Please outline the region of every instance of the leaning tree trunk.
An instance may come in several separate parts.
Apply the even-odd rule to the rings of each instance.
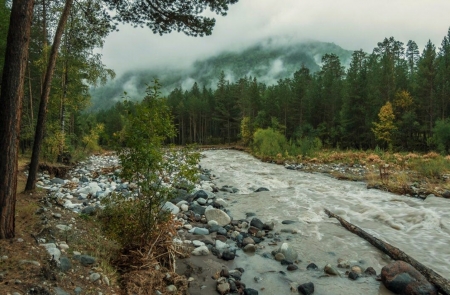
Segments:
[[[34,190],[39,162],[40,149],[42,144],[47,112],[47,107],[50,91],[51,83],[56,63],[57,55],[65,25],[67,21],[73,2],[73,0],[67,0],[58,24],[51,50],[49,61],[47,67],[39,109],[32,154],[28,178],[25,190]]]
[[[435,285],[439,292],[445,295],[450,295],[450,281],[444,278],[433,270],[425,266],[399,249],[387,243],[382,241],[375,237],[369,234],[360,228],[348,222],[344,219],[326,209],[325,208],[325,213],[330,217],[336,218],[341,224],[345,228],[351,232],[363,238],[380,250],[395,260],[400,260],[408,263],[425,276],[428,281]]]
[[[28,48],[30,36],[30,32],[34,0],[15,0],[12,5],[3,73],[0,98],[0,212],[0,239],[14,237],[15,223],[15,210],[17,183],[18,157],[21,114],[23,99],[23,90],[26,67],[26,63],[28,59]]]

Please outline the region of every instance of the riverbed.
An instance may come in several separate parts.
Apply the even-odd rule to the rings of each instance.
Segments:
[[[229,150],[212,150],[202,152],[203,156],[200,163],[203,168],[210,169],[217,178],[213,181],[216,186],[230,185],[239,189],[237,193],[226,193],[222,195],[230,204],[227,208],[234,219],[245,219],[247,213],[253,213],[264,222],[271,221],[275,222],[275,232],[284,229],[294,230],[297,234],[282,234],[288,243],[299,253],[299,271],[282,274],[279,262],[262,257],[262,253],[269,253],[274,249],[267,244],[254,255],[248,255],[240,250],[234,266],[243,267],[246,271],[243,276],[243,281],[248,282],[248,286],[260,290],[262,294],[289,294],[289,283],[299,284],[311,281],[316,285],[316,294],[393,294],[372,277],[360,278],[353,282],[344,276],[345,269],[340,269],[343,277],[323,277],[324,273],[307,271],[306,266],[312,261],[322,269],[328,263],[336,267],[338,258],[346,260],[352,265],[359,265],[364,269],[371,266],[379,273],[383,266],[391,262],[390,258],[361,238],[347,231],[334,219],[330,219],[324,212],[324,207],[375,236],[400,249],[420,262],[436,271],[446,278],[450,277],[450,221],[449,199],[430,197],[425,200],[416,199],[367,188],[364,182],[341,181],[320,173],[309,173],[286,169],[282,166],[263,162],[244,152]],[[260,187],[269,188],[267,192],[253,192]],[[296,222],[289,225],[280,224],[284,220],[291,220]],[[261,278],[256,283],[255,277]]]

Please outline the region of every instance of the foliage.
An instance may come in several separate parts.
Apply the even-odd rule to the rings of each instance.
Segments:
[[[420,177],[431,178],[440,178],[444,174],[450,172],[450,161],[449,161],[442,157],[436,157],[427,159],[419,158],[410,160],[409,167],[411,168],[419,173]]]
[[[262,157],[274,157],[278,154],[284,152],[287,146],[287,141],[283,134],[271,128],[265,129],[259,129],[254,133],[253,138],[253,149],[256,154]]]
[[[199,155],[186,149],[165,148],[164,142],[175,134],[175,130],[170,112],[164,100],[160,98],[158,81],[155,81],[154,85],[148,88],[147,95],[142,102],[137,104],[127,118],[127,127],[123,133],[123,142],[124,146],[119,149],[119,155],[122,165],[121,177],[135,183],[138,187],[133,197],[129,199],[119,194],[104,201],[105,207],[103,220],[106,232],[121,243],[124,247],[145,246],[158,229],[158,225],[170,219],[170,212],[161,209],[165,202],[173,196],[174,187],[182,187],[188,189],[196,179],[196,165],[199,159]]]
[[[90,130],[89,134],[85,135],[82,139],[84,146],[85,151],[86,149],[90,152],[97,152],[101,150],[101,148],[98,143],[100,135],[103,131],[104,129],[104,125],[102,124],[97,124],[95,127]]]
[[[387,102],[380,110],[378,115],[379,119],[379,123],[374,122],[374,127],[372,130],[375,135],[377,139],[389,145],[392,141],[393,132],[396,128],[394,124],[395,115],[394,115],[391,102]]]
[[[433,129],[433,133],[432,142],[436,145],[437,149],[440,153],[445,155],[450,153],[450,119],[445,119],[447,120],[438,120],[435,125]]]
[[[297,154],[310,157],[314,155],[317,151],[321,150],[322,146],[322,143],[320,139],[316,137],[304,137],[306,138],[298,139],[296,143],[297,149],[296,147]]]
[[[241,137],[242,141],[245,146],[249,144],[251,142],[252,138],[253,135],[252,135],[250,123],[250,118],[248,117],[243,117],[241,121]]]

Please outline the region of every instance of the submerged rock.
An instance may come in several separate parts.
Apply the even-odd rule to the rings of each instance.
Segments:
[[[405,262],[401,261],[397,261],[383,267],[381,273],[381,279],[384,284],[386,288],[393,292],[398,294],[411,295],[433,295],[437,294],[436,288],[430,283],[426,279],[422,274],[409,264]]]

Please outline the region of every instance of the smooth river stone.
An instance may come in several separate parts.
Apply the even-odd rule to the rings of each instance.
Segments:
[[[212,209],[207,209],[205,212],[205,216],[208,221],[214,220],[217,221],[218,225],[223,226],[228,225],[231,221],[230,215],[229,217],[228,214],[223,211],[219,209],[211,208]]]

